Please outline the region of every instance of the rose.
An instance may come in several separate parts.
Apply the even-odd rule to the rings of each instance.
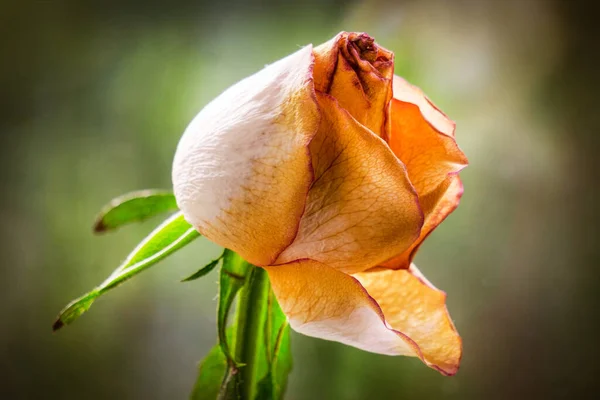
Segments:
[[[418,356],[428,365],[450,376],[457,371],[463,346],[446,309],[445,294],[431,285],[410,262],[422,241],[458,204],[463,189],[457,174],[468,162],[454,141],[454,124],[415,87],[393,74],[394,56],[363,33],[342,33],[316,48],[306,47],[230,87],[208,105],[191,121],[178,146],[173,165],[173,180],[176,199],[186,219],[202,234],[220,245],[236,251],[248,261],[267,270],[275,294],[293,329],[301,333],[348,344],[375,353]]]

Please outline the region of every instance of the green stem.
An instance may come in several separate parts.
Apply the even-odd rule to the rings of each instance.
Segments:
[[[256,385],[257,373],[257,364],[258,349],[262,347],[262,334],[264,329],[265,317],[264,311],[268,300],[269,282],[267,273],[264,269],[254,266],[248,278],[248,282],[240,292],[237,313],[237,327],[235,351],[235,358],[238,362],[246,364],[239,369],[240,379],[240,395],[242,400],[253,400],[255,395],[254,390]]]

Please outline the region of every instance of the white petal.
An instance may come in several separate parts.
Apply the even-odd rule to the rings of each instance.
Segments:
[[[231,87],[205,107],[188,126],[178,146],[174,161],[172,177],[177,201],[187,220],[212,241],[234,250],[247,260],[256,264],[268,264],[294,239],[311,179],[310,160],[307,146],[318,128],[319,116],[312,79],[313,58],[311,45],[271,65]]]

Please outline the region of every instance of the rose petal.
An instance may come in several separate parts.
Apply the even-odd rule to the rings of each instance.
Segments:
[[[314,48],[313,53],[315,60],[313,73],[315,90],[319,92],[328,93],[328,92],[333,80],[333,75],[336,69],[340,43],[343,39],[345,32],[342,32],[330,40]]]
[[[461,352],[461,341],[449,318],[444,303],[445,295],[433,287],[421,277],[417,270],[379,271],[356,274],[356,278],[312,260],[301,260],[287,264],[267,267],[273,290],[293,329],[306,335],[339,342],[378,354],[417,356],[430,366],[447,375],[456,374]]]
[[[454,375],[458,369],[462,353],[462,341],[449,315],[446,305],[446,294],[433,286],[420,272],[413,263],[408,270],[382,270],[359,273],[354,276],[377,302],[382,310],[388,325],[395,330],[400,331],[414,341],[418,348],[418,356],[428,365],[446,375]]]
[[[297,236],[292,244],[279,256],[276,263],[281,264],[303,258],[309,258],[350,273],[362,271],[384,261],[408,248],[419,235],[423,217],[414,191],[407,178],[403,165],[392,153],[385,142],[357,122],[330,96],[317,93],[322,116],[319,131],[310,145],[315,179],[308,194],[305,212],[301,220]]]
[[[430,102],[420,89],[410,84],[400,77],[394,76],[394,99],[390,102],[391,122],[391,132],[388,143],[395,154],[405,164],[410,180],[417,192],[425,217],[425,222],[419,238],[404,252],[385,262],[381,266],[397,269],[408,268],[420,244],[458,205],[462,192],[462,186],[457,174],[467,165],[468,161],[454,140],[455,124]]]
[[[406,166],[410,180],[420,196],[424,196],[433,191],[451,174],[457,173],[467,165],[468,161],[454,140],[455,124],[430,102],[420,89],[410,84],[398,76],[394,76],[394,98],[391,103],[390,109],[392,126],[389,141],[390,147]]]
[[[388,126],[387,111],[389,102],[392,96],[393,60],[393,53],[376,44],[372,38],[364,33],[354,33],[342,32],[331,40],[315,48],[315,67],[314,74],[316,90],[331,95],[338,100],[342,108],[346,110],[359,122],[379,136],[384,137],[388,134]]]
[[[189,125],[179,144],[173,166],[173,179],[176,198],[185,218],[209,239],[224,247],[231,248],[248,261],[258,265],[271,264],[277,256],[294,239],[312,177],[308,145],[319,125],[319,112],[315,97],[312,79],[313,58],[312,48],[308,46],[232,86],[203,109]]]
[[[425,216],[425,221],[418,239],[405,251],[381,264],[384,268],[399,269],[405,269],[409,267],[419,247],[430,233],[453,211],[457,208],[463,193],[463,186],[458,175],[454,174],[447,177],[445,181],[440,184],[436,190],[420,198],[420,203],[423,209]]]

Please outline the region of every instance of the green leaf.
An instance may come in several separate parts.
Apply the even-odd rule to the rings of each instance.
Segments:
[[[165,221],[151,233],[138,245],[121,265],[98,287],[72,302],[62,311],[53,326],[54,331],[72,322],[89,309],[95,299],[101,295],[150,267],[191,242],[201,235],[186,221],[181,213],[177,213]]]
[[[94,232],[99,233],[113,230],[129,223],[142,221],[153,216],[166,212],[178,210],[174,194],[168,191],[156,190],[144,190],[129,193],[114,199],[102,209],[94,225]]]
[[[223,262],[220,275],[220,284],[219,301],[217,315],[219,343],[223,352],[230,363],[238,367],[242,365],[233,358],[226,335],[226,328],[230,309],[238,291],[245,285],[248,273],[252,268],[252,266],[231,250],[225,249],[223,256]]]
[[[290,329],[286,318],[275,298],[273,292],[269,290],[269,295],[264,337],[265,341],[264,347],[267,366],[267,371],[263,378],[258,382],[256,400],[270,399],[282,399],[287,385],[287,378],[292,368],[292,360],[290,338]]]
[[[181,282],[187,282],[195,280],[206,275],[212,271],[223,257],[223,253],[222,255],[217,258],[218,259],[213,260],[208,264],[193,274],[181,280]]]
[[[239,384],[237,370],[228,361],[219,344],[216,344],[209,352],[199,367],[198,376],[189,399],[194,400],[236,399],[239,398],[238,388]],[[235,336],[235,327],[232,326],[227,329],[227,338],[232,341]]]
[[[57,331],[59,329],[63,326],[69,324],[76,319],[90,308],[94,300],[98,295],[96,289],[87,294],[71,302],[61,313],[58,319],[54,322],[53,327],[53,331]]]
[[[222,380],[224,380],[228,365],[227,360],[220,347],[217,343],[209,352],[201,364],[198,371],[198,377],[191,394],[190,399],[195,400],[213,400],[217,399],[220,389]]]

